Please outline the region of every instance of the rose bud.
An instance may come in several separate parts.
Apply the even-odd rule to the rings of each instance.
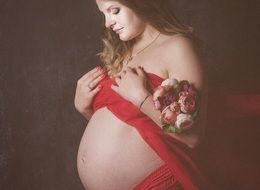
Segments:
[[[171,111],[170,106],[168,106],[162,111],[161,118],[163,123],[169,124],[173,124],[175,123],[177,118],[177,114],[173,111]]]

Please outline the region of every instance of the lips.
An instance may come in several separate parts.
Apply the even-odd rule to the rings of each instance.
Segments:
[[[114,32],[118,33],[117,34],[121,33],[123,28],[118,28],[120,29],[114,29]]]

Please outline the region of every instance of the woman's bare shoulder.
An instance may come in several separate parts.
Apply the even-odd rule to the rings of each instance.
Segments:
[[[167,35],[164,36],[164,40],[162,42],[161,46],[165,51],[164,50],[165,54],[166,54],[172,57],[177,54],[178,55],[181,53],[190,53],[196,51],[195,45],[193,41],[193,40],[186,36],[180,34],[176,34],[176,35],[167,36]]]
[[[197,83],[201,83],[202,77],[203,76],[202,69],[203,71],[201,59],[197,49],[193,41],[187,37],[186,37],[182,35],[175,35],[173,36],[168,36],[168,39],[163,43],[164,49],[163,53],[164,59],[165,67],[168,72],[169,77],[174,77],[180,80],[187,80],[192,81]],[[197,85],[200,86],[200,84]]]

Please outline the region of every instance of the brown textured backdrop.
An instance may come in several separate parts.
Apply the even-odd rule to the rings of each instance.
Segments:
[[[73,104],[74,92],[77,79],[90,69],[99,63],[95,55],[100,49],[99,33],[100,17],[93,0],[0,0],[0,128],[0,189],[7,190],[83,190],[77,174],[76,165],[77,149],[86,124],[84,120],[75,110]],[[202,154],[201,159],[206,172],[214,184],[221,190],[231,190],[256,189],[260,187],[259,180],[259,138],[260,134],[258,118],[260,111],[259,107],[251,109],[255,104],[253,95],[260,94],[259,44],[260,22],[260,2],[256,0],[238,0],[234,1],[214,0],[208,1],[174,0],[176,13],[179,18],[187,24],[194,26],[196,32],[202,41],[205,58],[208,68],[210,86],[209,107],[209,119],[206,140],[201,148]],[[238,97],[231,105],[234,96]],[[244,106],[239,106],[242,100]],[[251,107],[247,103],[250,99]],[[240,109],[246,109],[243,113]]]

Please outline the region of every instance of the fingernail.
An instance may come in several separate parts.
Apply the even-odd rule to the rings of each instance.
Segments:
[[[99,84],[98,87],[100,90],[102,87],[102,85]]]
[[[97,70],[101,70],[101,66],[97,66],[96,68]]]

